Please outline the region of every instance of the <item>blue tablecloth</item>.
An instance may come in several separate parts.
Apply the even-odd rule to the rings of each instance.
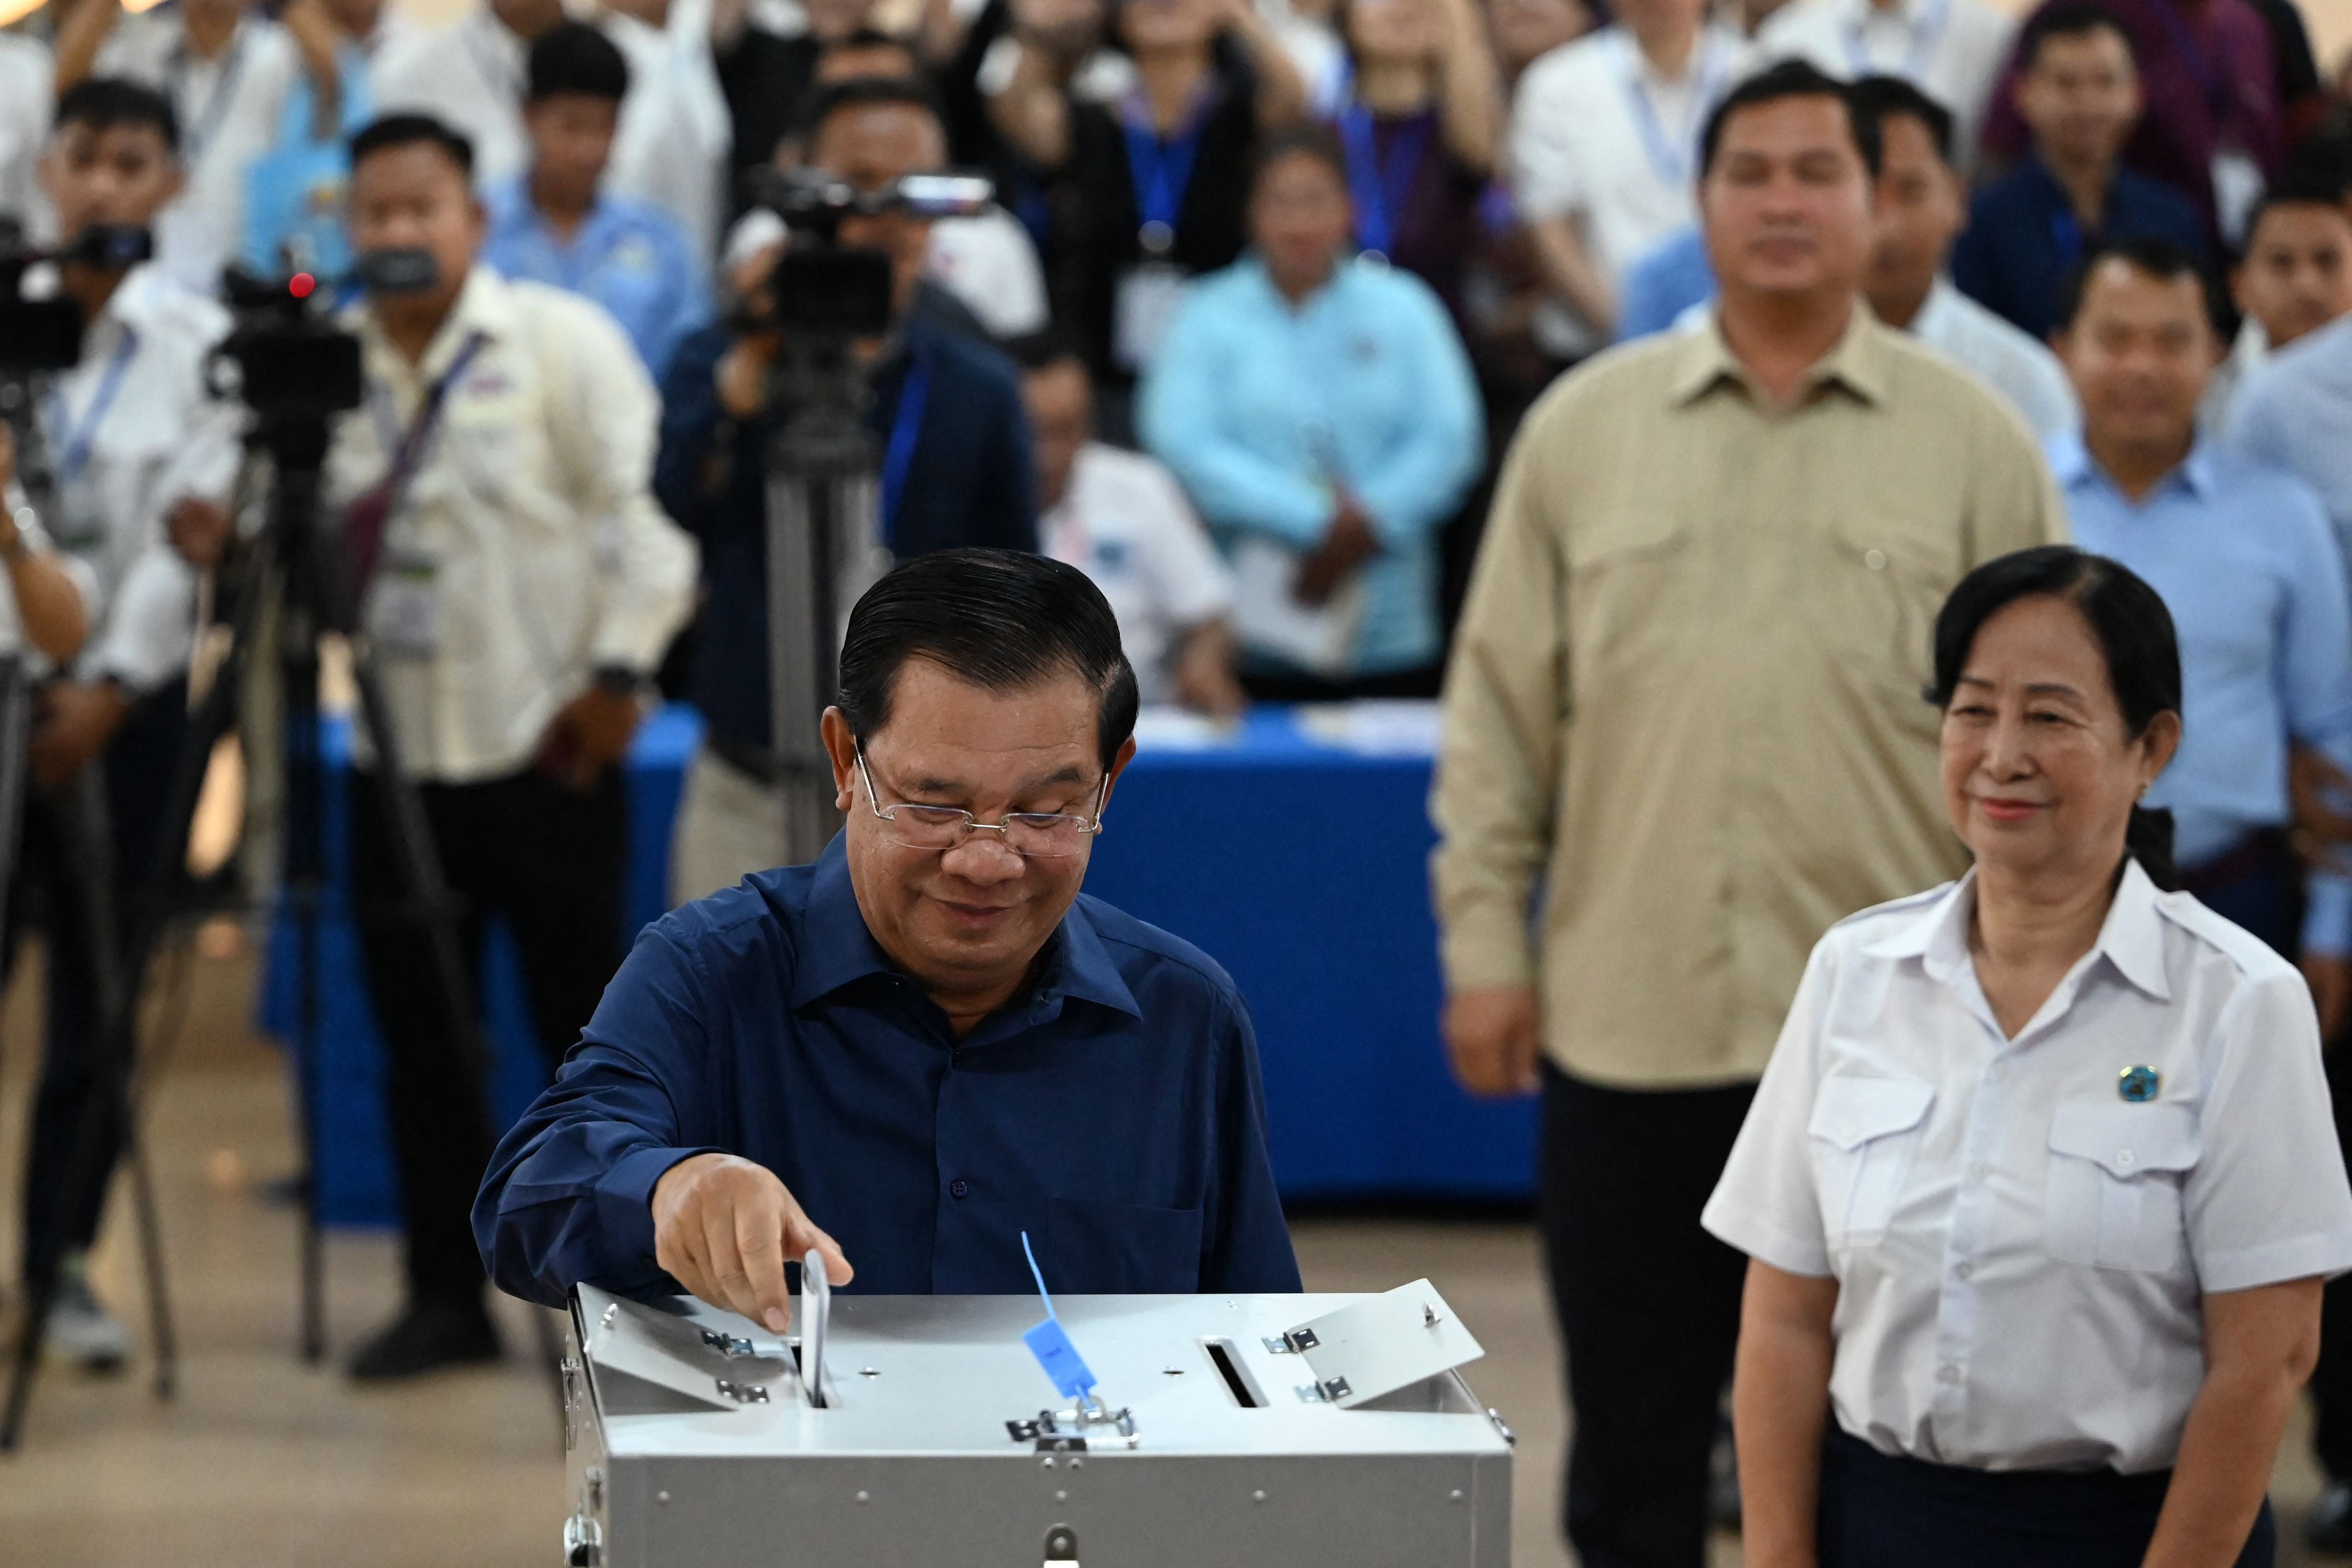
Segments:
[[[1437,1038],[1440,986],[1424,865],[1434,839],[1424,814],[1431,767],[1426,754],[1366,752],[1320,742],[1288,710],[1266,709],[1214,745],[1147,746],[1118,787],[1087,883],[1089,892],[1198,944],[1230,969],[1251,1005],[1260,1040],[1276,1172],[1286,1198],[1524,1198],[1533,1187],[1534,1107],[1474,1103],[1451,1083]],[[321,922],[320,1051],[318,1070],[320,1211],[330,1224],[395,1223],[397,1204],[381,1103],[382,1048],[365,994],[344,889],[346,733],[339,727],[328,736],[331,888]],[[631,933],[665,909],[671,822],[700,726],[692,710],[674,706],[647,723],[628,765],[632,847],[625,915]],[[501,1125],[518,1116],[543,1081],[512,954],[496,933],[482,987],[497,1051],[490,1094]],[[296,998],[293,931],[282,916],[274,928],[261,1007],[264,1028],[291,1037]]]

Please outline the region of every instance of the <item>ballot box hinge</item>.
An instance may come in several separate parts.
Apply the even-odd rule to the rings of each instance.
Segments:
[[[1347,1398],[1352,1391],[1347,1378],[1341,1376],[1298,1386],[1296,1392],[1301,1401],[1307,1403],[1337,1403]]]
[[[770,1403],[770,1393],[766,1386],[755,1384],[742,1383],[721,1378],[714,1380],[717,1391],[720,1396],[738,1404],[750,1405],[754,1404],[764,1405]]]
[[[1320,1340],[1312,1328],[1301,1327],[1280,1335],[1262,1337],[1264,1345],[1268,1354],[1298,1354],[1319,1347]]]
[[[749,1358],[759,1354],[751,1339],[711,1330],[703,1330],[700,1336],[705,1346],[730,1359]]]

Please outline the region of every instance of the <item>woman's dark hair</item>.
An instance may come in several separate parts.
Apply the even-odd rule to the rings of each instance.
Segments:
[[[1117,620],[1100,591],[1080,570],[1046,557],[1011,549],[970,548],[926,553],[898,565],[866,591],[851,612],[839,660],[840,706],[852,732],[864,742],[887,724],[897,676],[909,659],[927,658],[960,678],[996,693],[1023,690],[1059,674],[1076,674],[1102,695],[1097,733],[1101,763],[1107,770],[1133,732],[1139,707],[1138,680],[1122,649]]]
[[[2073,606],[2085,620],[2101,649],[2128,737],[2137,740],[2159,714],[2182,710],[2182,674],[2174,622],[2161,597],[2144,580],[2113,559],[2065,546],[2044,546],[2003,556],[1974,569],[1952,591],[1938,612],[1934,630],[1934,681],[1925,695],[1939,707],[1949,707],[1977,635],[1989,619],[2013,601],[2038,595],[2055,598]],[[2158,887],[2170,892],[2183,885],[2172,854],[2173,820],[2169,811],[2134,805],[2126,832],[2126,849]]]

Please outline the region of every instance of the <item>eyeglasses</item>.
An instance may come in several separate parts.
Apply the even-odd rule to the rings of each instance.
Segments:
[[[929,852],[944,852],[962,846],[975,831],[998,831],[1007,848],[1026,858],[1056,858],[1075,855],[1089,838],[1102,831],[1102,809],[1107,800],[1108,773],[1098,789],[1097,804],[1092,817],[1064,813],[1012,812],[996,824],[980,822],[971,812],[959,808],[898,803],[886,810],[880,804],[860,744],[854,753],[874,817],[892,826],[886,837],[899,846]]]

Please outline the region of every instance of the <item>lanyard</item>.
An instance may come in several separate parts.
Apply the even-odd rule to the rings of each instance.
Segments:
[[[1202,140],[1206,109],[1213,88],[1205,86],[1189,107],[1174,135],[1163,141],[1152,128],[1148,106],[1139,89],[1122,104],[1120,118],[1140,220],[1139,239],[1145,251],[1163,255],[1172,247],[1176,223],[1185,200]]]
[[[880,476],[878,501],[885,548],[892,544],[925,413],[931,377],[931,361],[927,350],[913,349],[887,441]]]
[[[489,340],[478,330],[467,336],[444,372],[425,389],[415,417],[404,429],[393,407],[391,396],[381,382],[371,382],[368,402],[383,448],[388,456],[386,485],[395,496],[404,491],[423,462],[425,448],[437,426],[446,397]]]
[[[2056,247],[2061,276],[2069,275],[2080,262],[2084,249],[2084,235],[2080,221],[2071,209],[2063,207],[2052,214],[2051,225],[2053,242]]]
[[[53,388],[50,396],[50,423],[58,454],[57,466],[59,487],[72,485],[86,468],[92,455],[95,438],[110,411],[139,346],[136,331],[125,325],[77,431],[68,431],[63,397]]]
[[[1723,63],[1711,37],[1703,35],[1697,45],[1701,57],[1692,111],[1678,140],[1668,137],[1642,77],[1642,58],[1629,34],[1625,44],[1631,58],[1621,82],[1654,172],[1662,183],[1679,188],[1688,184],[1698,128],[1722,85]]]
[[[170,71],[172,96],[184,127],[183,157],[190,167],[199,162],[234,102],[249,34],[247,27],[241,22],[234,34],[214,87],[200,115],[189,112],[184,103],[187,76],[191,67],[190,52],[184,41],[174,48]]]
[[[1393,260],[1397,228],[1418,178],[1432,136],[1435,112],[1427,110],[1397,124],[1391,137],[1389,160],[1380,160],[1374,116],[1367,107],[1352,102],[1339,114],[1339,126],[1355,211],[1358,245],[1363,252]]]
[[[1916,84],[1925,75],[1949,17],[1950,0],[1936,0],[1919,17],[1901,68],[1892,74]],[[1849,22],[1844,31],[1846,50],[1853,75],[1858,78],[1878,73],[1867,51],[1864,35],[1870,16],[1867,0],[1864,0],[1864,15]]]

